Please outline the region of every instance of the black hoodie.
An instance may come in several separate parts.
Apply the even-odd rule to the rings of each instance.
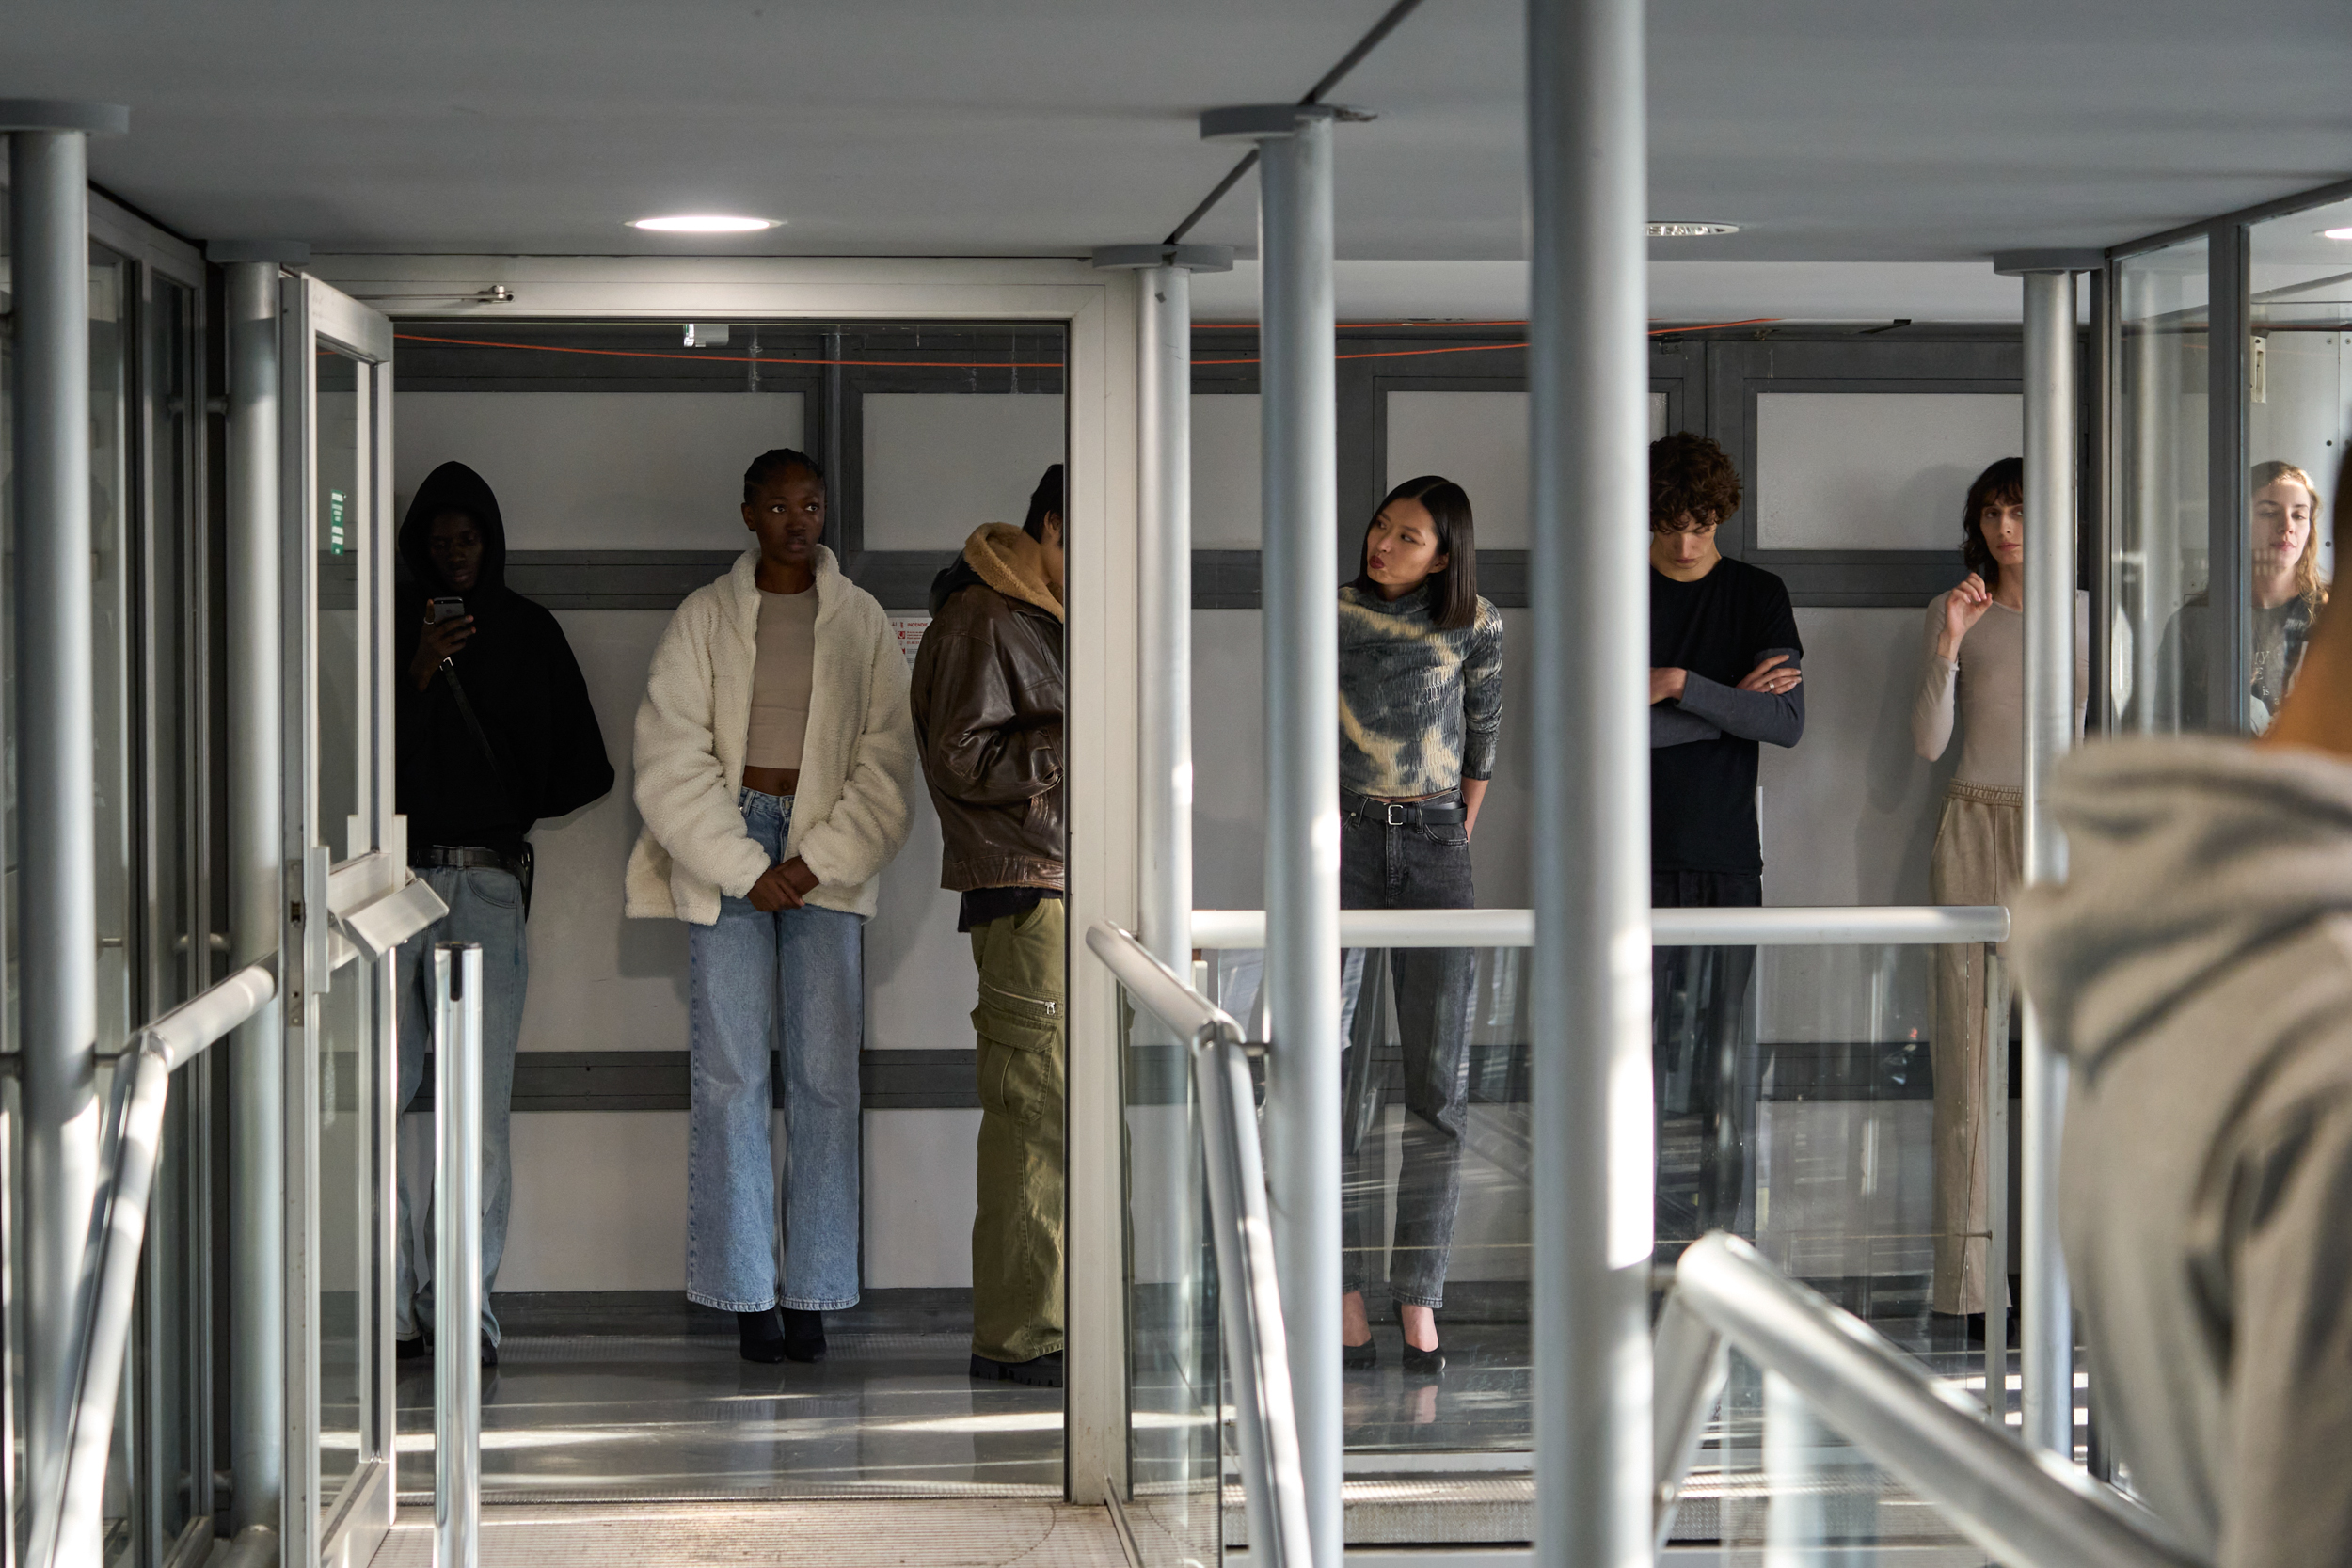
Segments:
[[[398,703],[397,809],[406,816],[412,854],[434,845],[480,846],[516,853],[534,821],[569,813],[608,794],[615,779],[579,666],[553,614],[504,586],[505,543],[499,503],[483,478],[463,464],[448,461],[429,474],[412,499],[397,535],[401,567],[394,616]],[[441,672],[420,693],[409,674],[429,597],[445,594],[430,560],[432,519],[453,511],[472,517],[483,536],[485,552],[476,586],[464,596],[476,633],[453,658],[453,666],[500,766],[494,774]]]

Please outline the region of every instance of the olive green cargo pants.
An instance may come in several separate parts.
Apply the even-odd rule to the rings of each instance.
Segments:
[[[978,974],[978,1004],[973,1013],[982,1118],[977,1142],[977,1206],[972,1239],[974,1354],[1002,1362],[1025,1361],[1061,1350],[1063,1341],[1064,1257],[1065,907],[1059,898],[1045,898],[1027,913],[991,921],[969,932]]]

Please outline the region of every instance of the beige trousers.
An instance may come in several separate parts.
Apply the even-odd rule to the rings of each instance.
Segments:
[[[1949,945],[1937,948],[1932,972],[1933,1159],[1933,1310],[1950,1313],[1985,1311],[1990,1160],[2005,1153],[1990,1148],[1990,1105],[1985,1091],[1985,978],[1981,945]],[[1931,861],[1931,898],[1941,905],[2006,905],[2022,876],[2022,790],[1956,782],[1949,786]],[[2003,1311],[2009,1303],[2006,1280],[1998,1290]]]

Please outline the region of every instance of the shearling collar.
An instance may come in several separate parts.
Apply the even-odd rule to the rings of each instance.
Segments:
[[[739,555],[726,577],[726,596],[730,613],[742,634],[756,638],[761,596],[755,578],[762,555],[755,545]],[[821,621],[843,582],[834,555],[827,546],[817,546],[813,559],[814,579],[813,588],[818,596],[818,618]]]
[[[1051,613],[1057,620],[1064,619],[1064,606],[1047,583],[1042,563],[1042,546],[1021,529],[1004,523],[987,523],[975,530],[964,546],[963,558],[989,586],[1008,598],[1031,604]]]

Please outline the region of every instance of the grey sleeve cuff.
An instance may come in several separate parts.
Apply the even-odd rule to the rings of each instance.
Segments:
[[[1722,731],[1697,714],[1667,703],[1653,704],[1649,709],[1649,746],[1653,750],[1720,738]]]
[[[1690,673],[1686,677],[1680,706],[1732,736],[1790,748],[1803,736],[1804,719],[1803,684],[1784,695],[1743,691]]]

